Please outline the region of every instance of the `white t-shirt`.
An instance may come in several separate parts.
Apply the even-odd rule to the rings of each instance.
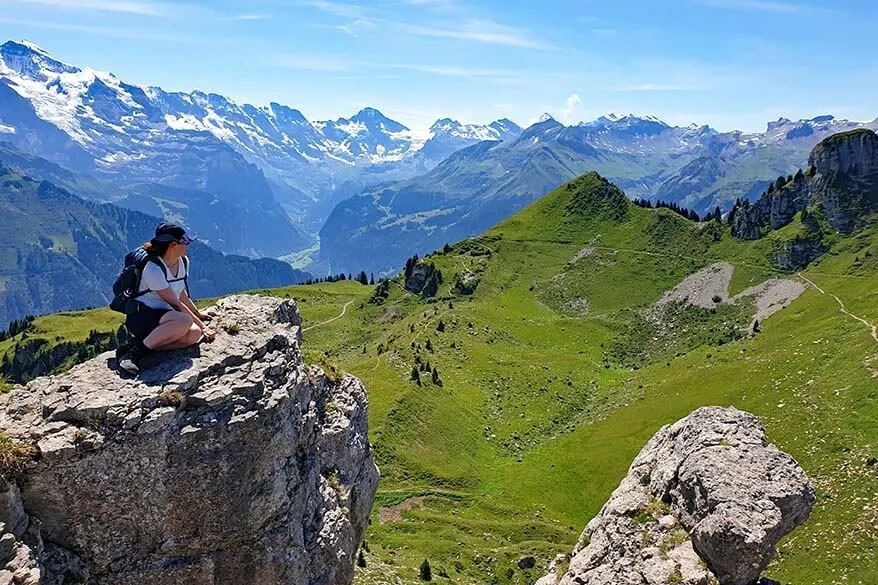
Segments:
[[[182,259],[178,261],[177,266],[178,270],[176,278],[171,270],[160,256],[157,260],[165,266],[167,273],[167,278],[160,267],[156,263],[151,261],[147,262],[143,270],[139,289],[140,293],[147,290],[152,291],[136,298],[153,309],[174,310],[171,306],[160,297],[157,292],[169,288],[178,300],[181,293],[185,288],[186,267]]]

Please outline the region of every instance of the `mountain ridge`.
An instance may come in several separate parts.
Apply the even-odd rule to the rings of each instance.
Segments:
[[[503,142],[484,142],[459,150],[422,176],[372,187],[337,204],[321,231],[321,260],[341,270],[356,270],[358,265],[380,272],[396,265],[413,252],[426,253],[450,241],[476,235],[562,183],[594,169],[610,179],[633,197],[686,203],[700,213],[730,208],[736,199],[755,197],[780,174],[793,173],[805,163],[812,147],[823,138],[839,131],[870,126],[825,116],[794,122],[784,119],[768,124],[765,134],[719,133],[707,126],[671,127],[658,120],[625,117],[568,127],[550,117],[527,128],[516,139]],[[380,251],[365,255],[348,248]]]

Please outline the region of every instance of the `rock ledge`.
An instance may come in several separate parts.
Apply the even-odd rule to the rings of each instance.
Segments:
[[[162,585],[173,583],[200,585],[333,585],[351,583],[355,553],[367,524],[378,481],[367,434],[367,397],[361,382],[350,376],[331,381],[319,368],[304,365],[299,349],[301,320],[294,302],[240,294],[218,301],[218,337],[214,343],[159,357],[136,379],[123,379],[107,368],[113,354],[105,354],[72,369],[66,374],[37,380],[0,398],[0,426],[11,438],[38,446],[39,456],[6,490],[0,501],[0,568],[0,584],[61,585],[66,583]]]

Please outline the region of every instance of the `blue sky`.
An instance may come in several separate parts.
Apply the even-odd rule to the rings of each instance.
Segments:
[[[299,109],[312,120],[349,116],[367,104],[412,127],[425,128],[437,118],[448,116],[464,122],[487,122],[505,116],[525,125],[546,112],[569,124],[611,112],[655,115],[674,124],[709,124],[721,130],[763,131],[766,122],[782,116],[796,119],[826,113],[858,120],[873,120],[878,114],[878,56],[873,39],[878,20],[878,3],[868,0],[831,1],[809,0],[473,0],[229,0],[172,2],[147,0],[0,0],[0,39],[30,39],[66,62],[113,72],[127,81],[186,91],[201,89],[262,106],[273,100]]]

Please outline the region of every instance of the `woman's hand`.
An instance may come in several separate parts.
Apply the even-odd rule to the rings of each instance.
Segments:
[[[215,332],[211,329],[207,327],[203,327],[202,332],[203,340],[209,343],[215,340]]]
[[[216,315],[215,311],[209,310],[205,312],[199,311],[196,316],[203,322],[208,322],[212,320]]]

